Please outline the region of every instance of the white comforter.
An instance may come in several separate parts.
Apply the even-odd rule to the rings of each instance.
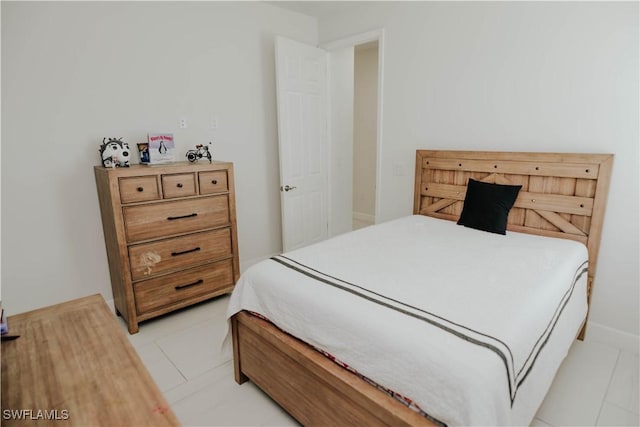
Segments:
[[[250,310],[262,314],[283,330],[335,356],[368,378],[413,400],[431,416],[449,425],[528,425],[542,401],[586,314],[587,251],[584,245],[571,241],[510,232],[505,236],[465,228],[452,222],[421,216],[410,216],[353,232],[264,261],[249,268],[241,277],[232,295],[228,311],[229,317],[241,310]]]

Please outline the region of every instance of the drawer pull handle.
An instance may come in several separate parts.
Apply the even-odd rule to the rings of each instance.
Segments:
[[[167,217],[167,220],[174,220],[188,218],[197,216],[197,213],[191,213],[191,214],[180,216],[171,217]]]
[[[199,247],[195,247],[195,248],[183,251],[177,252],[172,252],[171,255],[173,256],[177,256],[194,252],[199,251],[202,249]]]
[[[183,186],[183,184],[182,183],[178,183],[177,186],[178,188],[182,188]]]
[[[137,191],[139,192],[143,192],[144,188],[142,187],[137,187]]]
[[[212,184],[216,185],[217,184],[217,180],[213,179],[215,180],[210,181],[212,182]]]
[[[175,290],[180,290],[195,286],[202,284],[205,281],[202,279],[200,279],[192,283],[181,285],[175,286]]]

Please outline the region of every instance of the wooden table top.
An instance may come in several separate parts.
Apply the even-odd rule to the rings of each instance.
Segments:
[[[171,426],[180,425],[165,399],[100,294],[8,317],[9,335],[20,335],[18,339],[1,343],[2,425],[135,426]]]

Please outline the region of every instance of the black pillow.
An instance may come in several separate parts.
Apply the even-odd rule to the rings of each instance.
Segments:
[[[504,185],[481,182],[470,178],[468,184],[462,212],[457,223],[464,226],[484,231],[505,235],[508,216],[510,210],[514,204],[522,185]]]

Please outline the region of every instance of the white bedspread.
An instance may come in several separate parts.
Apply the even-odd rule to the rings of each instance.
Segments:
[[[540,405],[586,314],[587,249],[584,245],[571,241],[510,232],[505,236],[469,229],[448,221],[421,216],[410,216],[353,232],[258,263],[242,275],[232,295],[228,311],[228,317],[244,309],[262,314],[283,330],[333,355],[370,379],[413,400],[431,416],[449,425],[528,425]]]

